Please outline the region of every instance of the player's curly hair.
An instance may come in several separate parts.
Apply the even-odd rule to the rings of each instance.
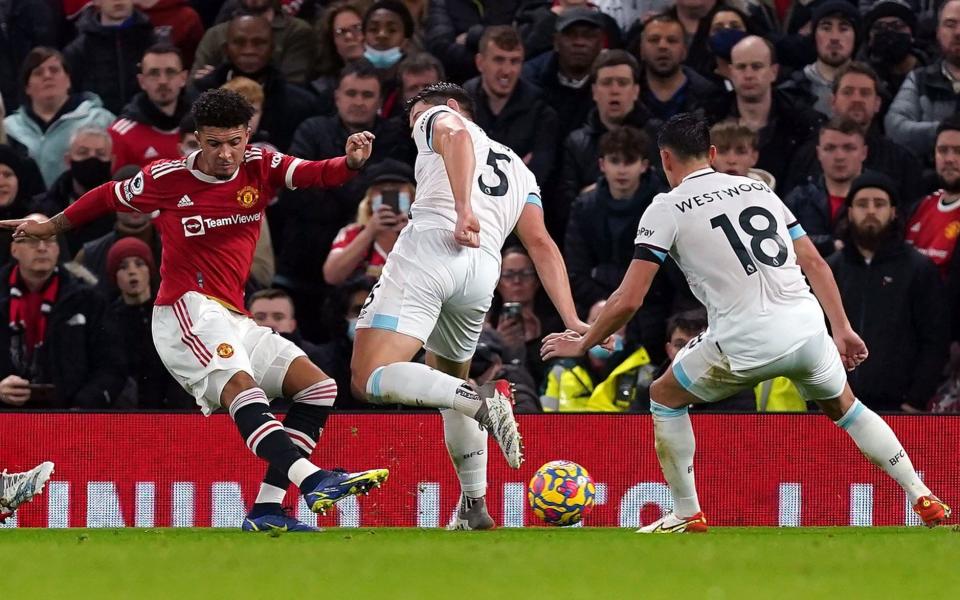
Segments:
[[[206,90],[195,100],[192,106],[192,112],[198,132],[202,127],[232,128],[247,126],[255,112],[253,106],[242,96],[236,92],[221,88]]]
[[[448,99],[454,99],[461,106],[462,110],[470,115],[474,115],[474,103],[470,95],[459,85],[447,82],[438,82],[427,86],[416,95],[408,100],[405,105],[405,109],[408,115],[410,111],[418,102],[423,101],[433,106],[445,104]]]

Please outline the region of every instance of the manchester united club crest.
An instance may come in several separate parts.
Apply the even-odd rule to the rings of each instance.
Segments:
[[[960,233],[960,222],[956,221],[951,221],[945,228],[944,232],[944,236],[948,239],[953,239],[957,238]]]
[[[237,201],[242,208],[247,209],[251,208],[259,201],[259,191],[252,186],[245,186],[237,192]]]
[[[226,343],[222,343],[218,345],[216,351],[218,356],[222,358],[227,359],[233,356],[234,352],[233,348],[230,344]]]

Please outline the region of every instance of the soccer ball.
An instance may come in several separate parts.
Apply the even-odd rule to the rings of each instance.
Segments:
[[[587,470],[575,462],[559,460],[549,462],[540,467],[531,480],[528,489],[528,502],[535,515],[548,524],[558,526],[569,526],[577,523],[593,509],[595,502],[595,485]]]

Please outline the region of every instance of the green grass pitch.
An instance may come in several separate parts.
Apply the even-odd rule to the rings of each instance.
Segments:
[[[330,529],[320,534],[247,534],[237,531],[195,529],[131,530],[0,530],[0,596],[12,598],[180,598],[441,599],[614,599],[623,598],[764,599],[945,598],[960,594],[960,529],[945,527],[930,531],[922,528],[714,528],[706,535],[637,535],[626,529],[506,529],[489,532],[455,532],[409,529]]]

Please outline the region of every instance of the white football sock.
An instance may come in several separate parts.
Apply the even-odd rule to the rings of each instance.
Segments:
[[[262,483],[257,497],[255,503],[259,504],[264,503],[272,503],[281,504],[286,494],[286,490],[264,482]]]
[[[304,480],[309,476],[321,470],[318,467],[305,458],[300,458],[289,467],[288,474],[288,479],[299,488]]]
[[[376,403],[392,403],[420,407],[449,408],[474,419],[483,405],[476,391],[464,381],[422,364],[409,362],[400,362],[377,368],[368,379],[366,392],[369,399]]]
[[[687,408],[673,409],[651,400],[650,405],[653,418],[656,450],[661,467],[674,499],[674,514],[682,519],[693,516],[701,511],[696,491],[693,468],[693,459],[695,451],[695,440]]]
[[[469,498],[479,498],[485,495],[487,484],[487,432],[481,429],[476,421],[454,410],[444,409],[439,411],[443,418],[445,443],[458,476],[463,494]]]
[[[881,468],[901,486],[910,500],[911,504],[915,504],[919,497],[932,494],[917,474],[908,455],[888,424],[878,415],[856,399],[848,411],[835,423],[847,432],[864,455],[872,462]]]

